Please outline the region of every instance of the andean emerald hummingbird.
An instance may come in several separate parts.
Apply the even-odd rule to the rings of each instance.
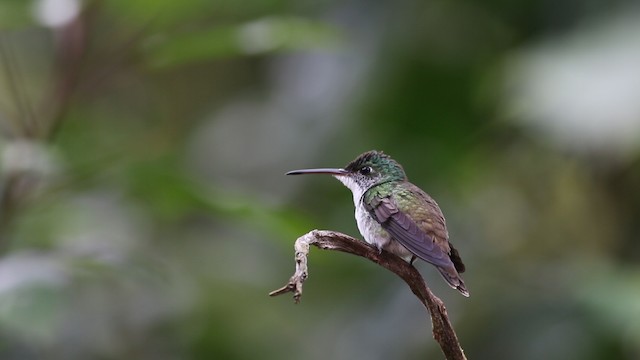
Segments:
[[[449,237],[444,217],[437,203],[427,194],[409,181],[401,165],[386,154],[378,151],[370,151],[362,154],[343,168],[320,168],[289,171],[286,175],[311,174],[330,174],[343,183],[352,192],[355,206],[355,216],[359,230],[366,242],[376,247],[379,251],[386,250],[412,263],[417,257],[435,266],[451,287],[468,297],[469,293],[460,274],[465,271],[465,267],[457,251],[448,240]]]

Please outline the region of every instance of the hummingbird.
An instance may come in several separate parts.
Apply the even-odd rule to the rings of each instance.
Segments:
[[[384,250],[400,257],[411,264],[418,258],[435,266],[447,283],[468,298],[469,293],[460,274],[466,270],[458,252],[449,241],[449,237],[443,213],[434,199],[418,187],[409,181],[402,166],[389,156],[380,151],[371,150],[362,154],[342,168],[326,168],[304,169],[287,172],[286,175],[314,174],[330,174],[345,185],[352,192],[355,209],[355,216],[358,228],[365,241],[376,248],[380,253]]]

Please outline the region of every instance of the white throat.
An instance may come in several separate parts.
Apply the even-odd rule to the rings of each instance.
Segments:
[[[348,188],[349,188],[353,195],[353,201],[357,208],[357,206],[364,192],[364,191],[351,177],[347,176],[337,176],[333,176],[342,183]]]

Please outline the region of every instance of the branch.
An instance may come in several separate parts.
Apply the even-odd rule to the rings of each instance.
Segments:
[[[379,253],[377,249],[365,243],[347,235],[332,231],[313,230],[297,239],[294,246],[295,250],[296,271],[285,286],[271,292],[269,296],[276,296],[286,293],[293,292],[294,302],[299,303],[302,294],[303,284],[308,276],[307,258],[311,245],[327,250],[334,250],[348,253],[366,258],[394,273],[404,280],[416,296],[427,309],[431,315],[433,336],[438,343],[447,360],[466,360],[463,350],[449,319],[443,302],[433,294],[416,268],[400,258],[385,251]]]

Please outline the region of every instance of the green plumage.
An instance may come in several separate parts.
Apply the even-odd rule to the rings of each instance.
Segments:
[[[449,285],[461,292],[464,296],[470,296],[460,275],[465,269],[458,253],[449,242],[445,219],[436,201],[415,185],[409,182],[401,165],[387,155],[377,151],[368,151],[349,163],[344,169],[312,169],[291,171],[287,174],[324,173],[332,174],[352,191],[355,208],[355,215],[359,230],[366,242],[375,246],[381,251],[385,250],[410,261],[419,258],[432,264],[437,268]]]

